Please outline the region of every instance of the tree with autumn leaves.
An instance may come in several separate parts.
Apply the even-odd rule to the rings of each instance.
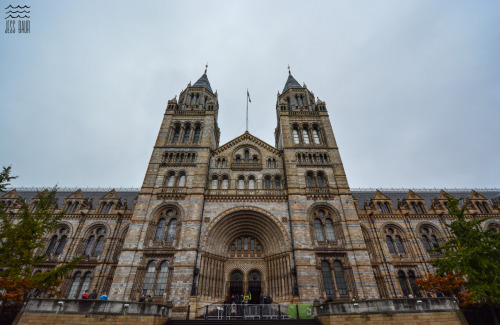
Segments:
[[[57,289],[61,283],[63,277],[75,267],[79,260],[77,259],[44,272],[33,273],[35,266],[45,261],[46,255],[36,253],[45,246],[45,236],[57,226],[64,213],[55,213],[56,203],[56,188],[39,194],[35,204],[31,209],[22,198],[13,215],[4,205],[0,204],[0,320],[6,322],[11,320],[29,298],[38,297],[52,297],[58,294]],[[0,175],[0,192],[4,192],[6,188],[14,177],[10,175],[11,167],[4,167]]]
[[[468,218],[465,214],[465,205],[460,208],[460,201],[450,196],[447,199],[447,206],[453,221],[448,225],[451,235],[450,239],[436,250],[443,253],[432,262],[436,269],[436,274],[428,275],[427,279],[416,281],[420,289],[432,292],[439,290],[445,295],[457,298],[463,307],[471,304],[486,305],[493,307],[500,307],[500,234],[492,228],[484,230],[481,225],[489,218]]]

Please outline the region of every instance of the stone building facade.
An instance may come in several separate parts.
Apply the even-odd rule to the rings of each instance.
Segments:
[[[199,80],[185,89],[168,103],[141,189],[124,191],[59,191],[57,209],[67,212],[60,226],[47,236],[47,244],[43,251],[49,258],[34,271],[42,271],[81,255],[83,260],[62,285],[63,295],[68,298],[80,297],[84,289],[95,289],[115,300],[137,300],[141,294],[151,295],[157,303],[173,300],[174,314],[186,312],[188,305],[200,307],[223,300],[226,295],[251,292],[255,299],[261,293],[272,294],[274,302],[286,303],[385,297],[420,295],[414,281],[433,271],[429,261],[437,254],[431,250],[446,241],[449,236],[446,224],[450,222],[445,205],[446,195],[465,198],[467,212],[471,218],[492,217],[482,226],[500,228],[500,191],[370,190],[353,190],[349,187],[325,103],[290,74],[276,102],[277,123],[274,147],[247,132],[223,145],[219,145],[220,133],[217,121],[219,112],[218,93],[213,92],[206,71]],[[33,205],[38,198],[35,190],[13,189],[0,198],[14,215],[21,196]]]

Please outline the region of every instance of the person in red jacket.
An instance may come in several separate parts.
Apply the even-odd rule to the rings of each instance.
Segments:
[[[82,299],[89,299],[89,295],[88,290],[84,290],[86,291],[82,294]]]

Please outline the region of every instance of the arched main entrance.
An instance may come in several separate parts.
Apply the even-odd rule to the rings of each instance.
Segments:
[[[240,295],[243,294],[243,283],[244,285],[243,278],[243,274],[239,271],[235,271],[231,274],[230,281],[230,288],[229,292],[230,296],[231,297],[236,294]]]
[[[259,304],[260,302],[261,288],[261,279],[262,279],[261,275],[259,271],[255,270],[251,271],[248,277],[248,292],[252,294],[252,298],[250,302],[252,304]]]

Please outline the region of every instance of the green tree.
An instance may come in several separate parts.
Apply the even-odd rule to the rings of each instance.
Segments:
[[[56,267],[46,272],[33,273],[35,266],[45,261],[46,257],[36,252],[45,245],[45,236],[57,226],[64,213],[55,213],[56,205],[56,187],[38,194],[35,205],[30,208],[23,198],[13,215],[7,211],[7,207],[0,204],[0,298],[1,304],[0,317],[4,316],[4,321],[16,314],[19,309],[27,299],[40,296],[50,297],[58,294],[57,288],[60,284],[63,277],[77,265],[79,258],[75,259],[68,263]],[[14,177],[10,175],[11,167],[4,167],[0,175],[0,192],[4,191]],[[3,315],[7,311],[10,315]]]
[[[465,214],[465,205],[460,208],[460,201],[463,199],[457,200],[451,196],[447,197],[449,214],[454,220],[447,226],[451,233],[451,238],[442,246],[435,250],[442,251],[442,255],[435,259],[433,263],[437,268],[436,276],[443,274],[458,274],[463,277],[465,289],[476,304],[490,306],[495,324],[499,324],[494,311],[494,307],[500,307],[500,233],[498,233],[492,228],[485,230],[480,225],[489,218],[468,218]]]

